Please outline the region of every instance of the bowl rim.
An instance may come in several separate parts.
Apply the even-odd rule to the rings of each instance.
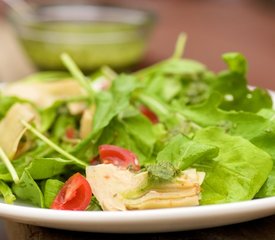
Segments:
[[[82,3],[66,4],[59,3],[55,4],[41,4],[36,6],[33,13],[28,12],[29,16],[24,19],[11,10],[8,15],[11,23],[20,37],[27,40],[55,43],[86,44],[104,44],[123,43],[143,38],[149,35],[151,29],[156,21],[156,16],[154,12],[150,10],[132,8],[116,5],[107,5]],[[66,32],[61,32],[45,29],[34,28],[35,24],[51,23],[49,22],[61,22],[76,23],[99,22],[125,24],[133,25],[133,28],[126,31],[124,30],[118,30],[107,32]]]

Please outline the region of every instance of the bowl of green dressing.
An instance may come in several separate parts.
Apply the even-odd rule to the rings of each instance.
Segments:
[[[100,67],[100,66],[107,65],[115,69],[124,69],[135,65],[141,60],[145,53],[149,37],[154,25],[155,18],[154,14],[150,11],[113,6],[105,6],[85,4],[78,4],[74,5],[47,5],[37,7],[23,19],[21,16],[11,12],[10,17],[12,23],[19,40],[27,54],[31,59],[40,69],[47,70],[59,70],[64,68],[59,56],[65,52],[69,54],[83,71],[91,71]]]

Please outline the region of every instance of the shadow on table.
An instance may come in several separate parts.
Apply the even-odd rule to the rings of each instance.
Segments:
[[[182,240],[180,239],[189,240],[227,240],[231,239],[238,240],[250,240],[263,239],[267,240],[275,238],[275,216],[269,217],[244,223],[215,228],[191,231],[170,233],[142,234],[105,234],[95,233],[75,232],[60,230],[39,227],[6,221],[6,230],[10,240],[62,240],[76,240],[74,239],[83,240],[112,240],[118,238],[121,240],[129,240],[127,239],[136,240]]]

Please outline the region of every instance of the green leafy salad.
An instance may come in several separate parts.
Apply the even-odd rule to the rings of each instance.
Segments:
[[[217,73],[213,72],[200,62],[182,58],[186,37],[180,34],[172,57],[136,72],[118,74],[106,66],[86,77],[67,53],[60,56],[69,72],[39,72],[19,81],[7,84],[1,88],[0,103],[0,194],[5,203],[24,202],[37,207],[63,210],[112,211],[178,207],[226,203],[275,196],[275,171],[272,164],[275,159],[275,112],[272,107],[272,96],[264,89],[248,87],[246,78],[247,66],[246,58],[239,53],[226,53],[221,56],[227,66],[227,70]]]

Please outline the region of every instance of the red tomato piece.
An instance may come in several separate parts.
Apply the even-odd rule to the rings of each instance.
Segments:
[[[65,210],[84,210],[87,208],[90,203],[92,196],[92,191],[90,186],[86,178],[79,173],[76,173],[70,177],[65,183],[64,185],[59,192],[53,202],[50,209]]]
[[[70,139],[74,139],[76,136],[76,131],[73,127],[69,127],[67,128],[65,133],[67,138]]]
[[[117,166],[124,168],[128,168],[129,167],[136,171],[140,170],[140,166],[137,158],[135,154],[128,150],[114,145],[108,145],[107,144],[99,146],[99,152],[100,158],[103,163],[110,163]]]
[[[90,160],[90,164],[93,165],[97,165],[101,163],[99,156],[97,155],[98,156],[94,157]]]
[[[140,108],[139,107],[141,113],[145,116],[154,124],[158,123],[159,121],[158,117],[155,113],[145,106],[143,105],[141,105]]]

